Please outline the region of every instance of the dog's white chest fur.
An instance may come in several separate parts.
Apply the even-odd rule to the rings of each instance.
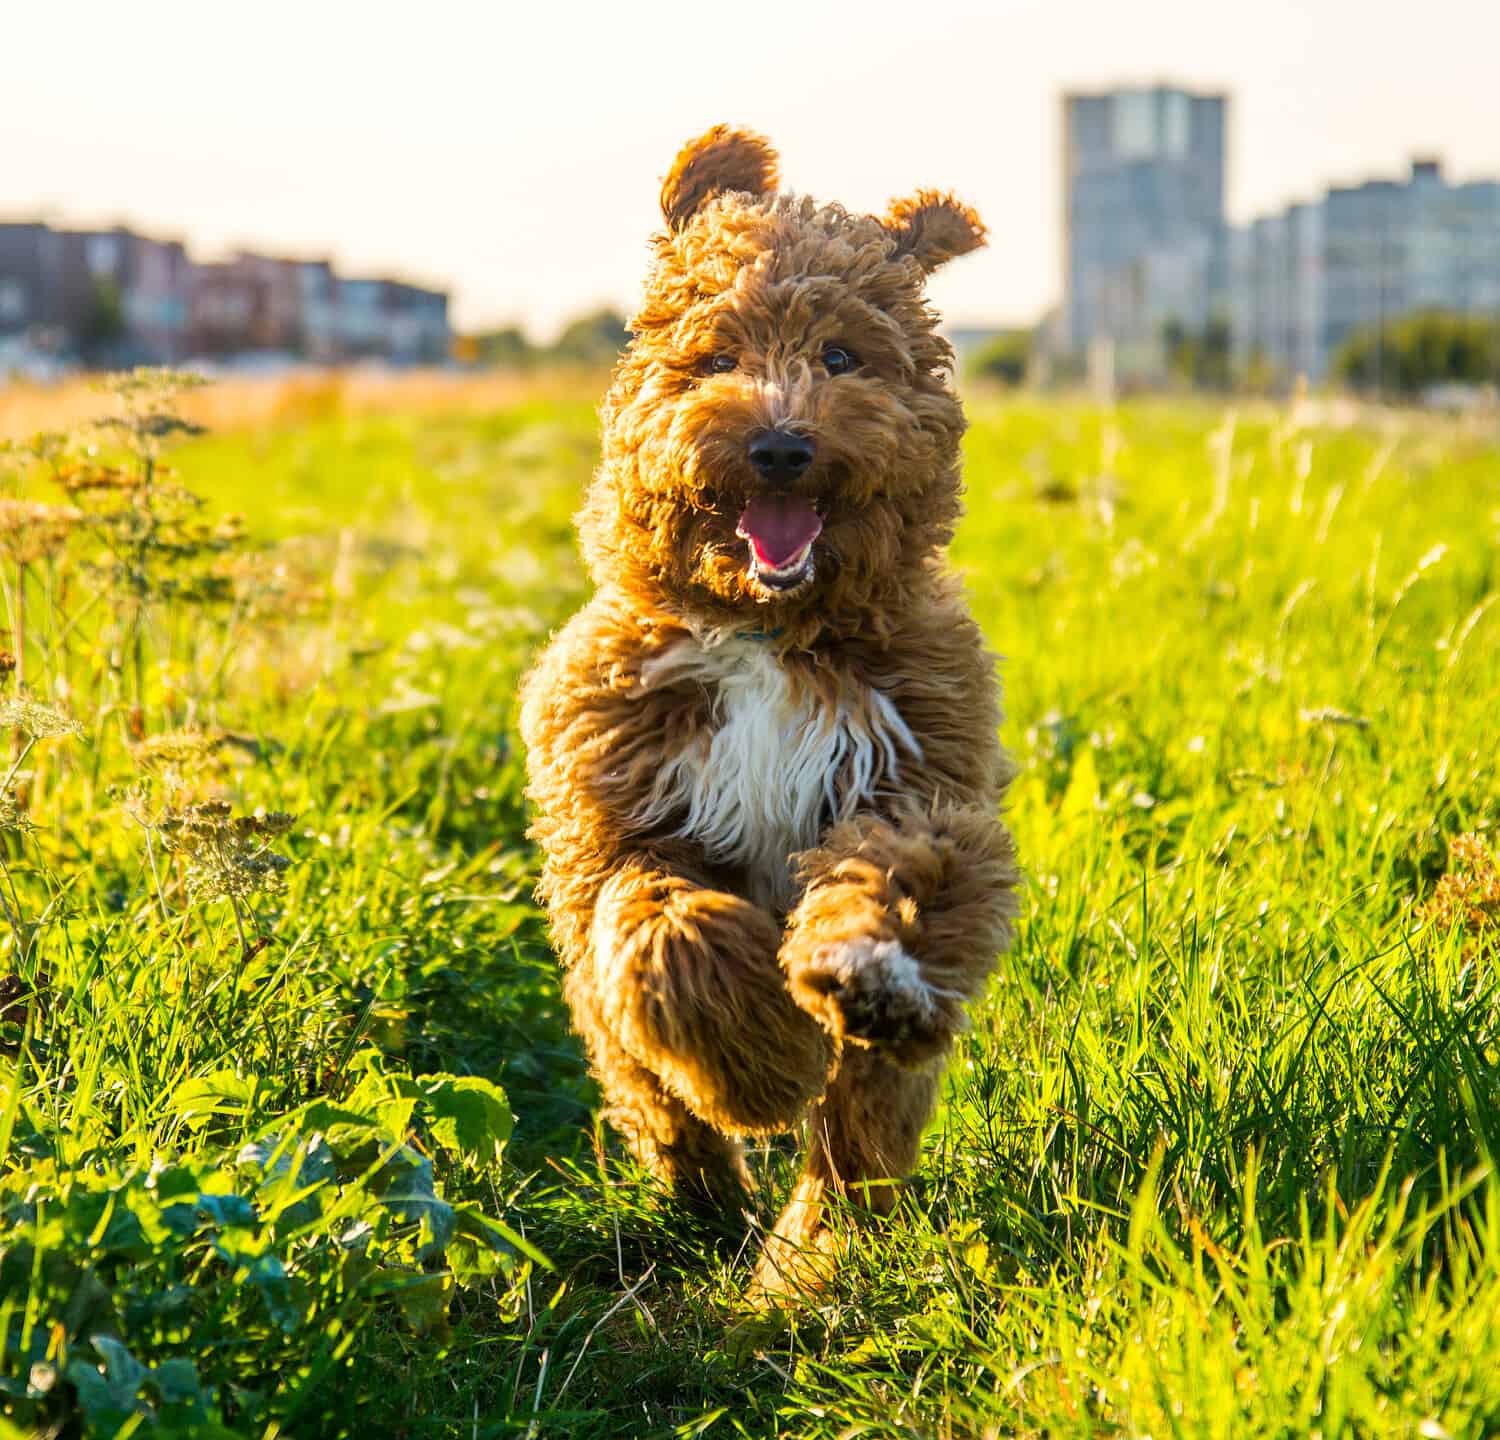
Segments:
[[[869,686],[830,703],[782,665],[772,647],[761,641],[735,638],[710,646],[688,641],[656,663],[661,673],[680,679],[691,672],[713,695],[710,725],[684,751],[666,758],[639,819],[651,824],[674,820],[674,833],[699,842],[712,860],[744,867],[752,899],[783,909],[794,899],[790,857],[817,844],[821,830],[895,787],[902,759],[920,758],[920,747],[888,694]]]

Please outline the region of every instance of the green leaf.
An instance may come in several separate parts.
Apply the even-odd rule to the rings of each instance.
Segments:
[[[280,1258],[271,1252],[257,1257],[248,1265],[246,1277],[259,1293],[274,1321],[285,1333],[292,1333],[301,1327],[307,1319],[308,1307],[300,1298]]]
[[[202,1399],[201,1389],[195,1366],[192,1361],[184,1357],[174,1357],[163,1362],[152,1371],[150,1380],[164,1404],[181,1404]]]
[[[104,1363],[102,1370],[80,1359],[69,1360],[65,1373],[76,1389],[80,1405],[88,1419],[100,1424],[120,1419],[141,1408],[137,1398],[148,1371],[121,1342],[109,1336],[97,1335],[92,1338],[92,1345]]]
[[[235,1194],[217,1194],[201,1193],[196,1201],[198,1210],[213,1223],[220,1226],[247,1228],[256,1225],[256,1214],[253,1206],[245,1197]]]
[[[442,1251],[453,1235],[456,1219],[453,1207],[437,1195],[431,1161],[408,1146],[400,1146],[370,1183],[370,1190],[397,1221],[417,1224],[420,1228],[415,1259],[425,1259]]]
[[[388,1075],[384,1068],[384,1059],[378,1052],[366,1051],[354,1057],[350,1071],[361,1072],[361,1077],[344,1100],[343,1107],[367,1122],[373,1121],[393,1137],[404,1136],[410,1128],[412,1112],[421,1096],[420,1088],[409,1077]]]
[[[481,1077],[457,1077],[442,1074],[421,1077],[424,1103],[433,1117],[430,1127],[433,1138],[439,1145],[462,1156],[468,1163],[482,1165],[497,1164],[513,1129],[513,1118],[507,1096],[500,1087]]]
[[[419,1334],[428,1334],[446,1329],[449,1300],[453,1286],[453,1276],[447,1273],[427,1274],[408,1272],[398,1275],[396,1283],[383,1292],[395,1301],[409,1325]]]
[[[168,1107],[192,1127],[200,1127],[216,1114],[243,1114],[249,1109],[256,1087],[256,1077],[242,1077],[230,1071],[220,1071],[182,1081],[173,1092]]]

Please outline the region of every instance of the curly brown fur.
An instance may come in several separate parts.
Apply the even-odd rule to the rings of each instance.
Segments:
[[[707,1204],[733,1204],[748,1182],[738,1138],[811,1123],[806,1170],[768,1246],[756,1286],[766,1296],[788,1287],[796,1251],[827,1260],[837,1252],[825,1198],[832,1189],[884,1214],[915,1157],[946,1051],[1010,935],[1017,872],[998,810],[1012,771],[1000,748],[994,663],[941,560],[959,513],[961,410],[948,382],[952,356],[922,293],[930,270],[983,242],[980,220],[953,198],[924,190],[877,219],[775,191],[777,159],[761,136],[720,126],[682,151],[662,189],[664,221],[643,300],[604,408],[603,459],[578,521],[596,595],[552,642],[524,687],[523,713],[546,901],[572,1007],[617,1129],[662,1180]]]

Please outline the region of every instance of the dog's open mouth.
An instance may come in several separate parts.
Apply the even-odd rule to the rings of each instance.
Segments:
[[[748,543],[752,576],[770,589],[781,591],[796,589],[811,578],[814,565],[812,547],[822,530],[822,521],[810,500],[795,496],[759,495],[750,500],[739,519],[736,533]]]

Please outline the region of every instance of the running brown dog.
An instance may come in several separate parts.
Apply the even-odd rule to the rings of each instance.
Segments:
[[[944,1057],[1010,935],[1018,872],[999,808],[1012,771],[996,737],[1000,718],[994,661],[941,559],[960,511],[959,444],[965,421],[948,379],[953,356],[923,295],[927,274],[984,242],[978,216],[951,196],[922,190],[874,218],[778,191],[777,157],[761,136],[719,126],[681,151],[661,191],[666,227],[604,409],[603,458],[578,524],[596,595],[555,638],[524,686],[522,722],[545,867],[540,889],[566,970],[566,992],[616,1125],[644,1163],[681,1194],[730,1208],[749,1184],[740,1138],[810,1125],[805,1169],[762,1257],[758,1286],[770,1295],[822,1273],[837,1248],[825,1199],[832,1188],[877,1213],[889,1212],[934,1105]]]

